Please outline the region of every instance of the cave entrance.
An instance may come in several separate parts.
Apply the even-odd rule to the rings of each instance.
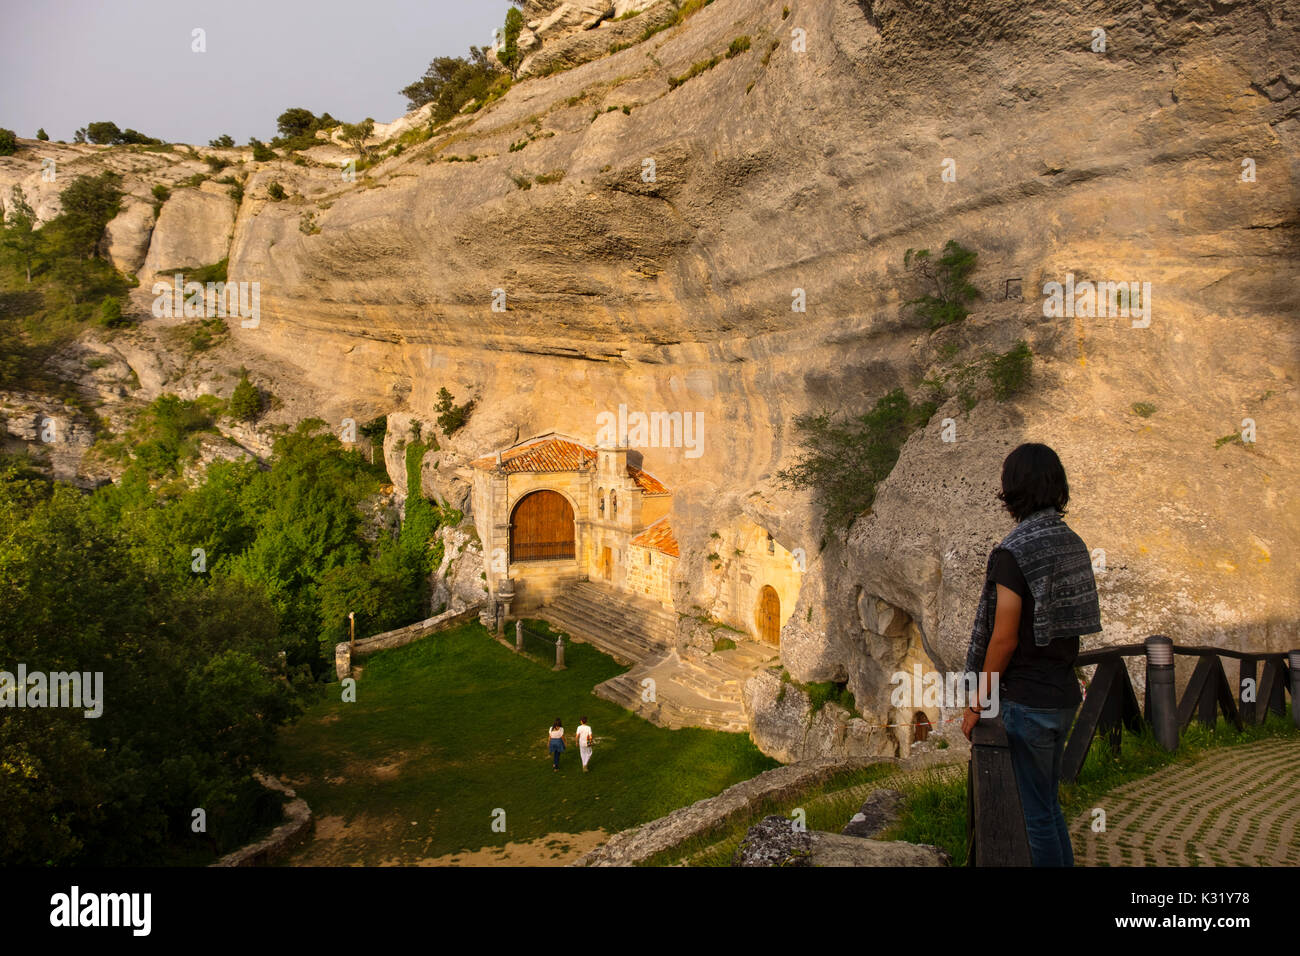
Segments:
[[[573,508],[562,494],[548,490],[538,490],[525,495],[514,507],[510,528],[510,561],[573,559],[575,555],[575,529]]]
[[[755,617],[757,630],[760,638],[767,643],[779,646],[780,640],[780,600],[776,590],[769,585],[764,585],[760,592],[758,604]]]

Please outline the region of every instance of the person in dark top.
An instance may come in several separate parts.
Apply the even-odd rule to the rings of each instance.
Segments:
[[[1003,463],[1001,501],[1018,523],[990,555],[965,670],[980,674],[981,686],[992,687],[996,677],[997,705],[1005,727],[1024,816],[1034,866],[1073,866],[1073,852],[1058,795],[1064,745],[1082,695],[1073,668],[1079,652],[1079,636],[1101,631],[1099,603],[1087,545],[1061,520],[1069,498],[1068,482],[1058,456],[1046,445],[1031,443],[1017,447]],[[967,738],[980,718],[980,705],[969,707],[962,722]]]

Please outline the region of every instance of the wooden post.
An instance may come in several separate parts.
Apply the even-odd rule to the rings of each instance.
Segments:
[[[1032,862],[1021,802],[1004,726],[1000,718],[983,718],[973,728],[968,781],[968,833],[969,845],[968,866],[1031,866]]]
[[[1178,708],[1177,721],[1179,728],[1186,728],[1194,718],[1206,727],[1213,728],[1217,717],[1216,711],[1221,708],[1225,718],[1241,730],[1243,726],[1235,701],[1218,655],[1209,653],[1201,655]]]
[[[564,662],[564,644],[562,635],[557,635],[556,642],[556,666],[552,669],[557,671],[566,669]]]
[[[1179,730],[1174,679],[1173,642],[1167,636],[1154,635],[1146,639],[1146,684],[1147,720],[1152,726],[1155,738],[1164,750],[1171,752],[1177,750],[1179,739]]]
[[[516,641],[515,648],[516,652],[522,652],[524,648],[523,632],[522,627],[522,621],[516,621]]]
[[[349,651],[350,655],[354,653],[355,635],[355,612],[349,612],[350,637],[349,640]]]
[[[1238,693],[1239,711],[1244,722],[1250,724],[1255,724],[1259,722],[1257,667],[1258,659],[1249,655],[1240,659]],[[1245,701],[1244,694],[1248,681],[1252,684],[1255,695],[1255,699],[1251,701]]]
[[[1098,666],[1065,749],[1062,762],[1062,779],[1070,783],[1077,779],[1095,734],[1099,732],[1107,734],[1112,752],[1119,753],[1121,736],[1124,726],[1135,733],[1140,730],[1142,719],[1139,707],[1126,667],[1120,654],[1108,655]]]
[[[1290,685],[1292,698],[1292,712],[1295,725],[1300,729],[1300,705],[1297,701],[1300,696],[1300,648],[1289,652]]]

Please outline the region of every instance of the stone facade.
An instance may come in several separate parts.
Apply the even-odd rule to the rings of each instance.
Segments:
[[[669,491],[636,464],[631,464],[627,447],[595,449],[567,436],[551,432],[473,461],[472,511],[484,553],[488,589],[495,601],[504,580],[512,580],[514,589],[511,613],[515,615],[539,608],[567,586],[582,580],[600,581],[618,589],[644,592],[644,554],[638,554],[639,570],[630,572],[633,556],[632,538],[665,516],[672,503]],[[513,559],[511,546],[516,510],[525,498],[539,490],[560,494],[573,513],[573,557]],[[659,578],[653,597],[666,603],[671,593]]]

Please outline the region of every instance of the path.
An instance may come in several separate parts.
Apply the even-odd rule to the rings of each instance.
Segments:
[[[1300,866],[1300,740],[1281,739],[1219,749],[1191,763],[1180,763],[1120,786],[1096,800],[1106,814],[1106,832],[1092,833],[1092,807],[1073,822],[1070,833],[1078,866]]]

